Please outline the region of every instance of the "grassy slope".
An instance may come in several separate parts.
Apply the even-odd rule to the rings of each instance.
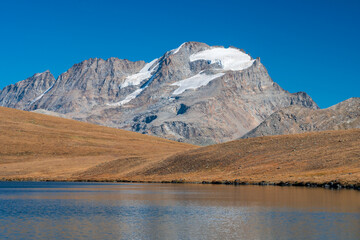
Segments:
[[[99,179],[124,177],[128,173],[155,163],[177,152],[195,148],[195,146],[175,142],[131,132],[84,123],[76,121],[0,107],[0,178],[11,179],[17,178],[56,179],[64,179],[95,178]]]
[[[188,181],[234,180],[238,179],[242,181],[253,182],[267,181],[272,182],[286,181],[291,182],[307,182],[322,183],[328,181],[338,180],[344,183],[360,183],[360,129],[342,130],[279,136],[262,137],[239,140],[192,150],[171,157],[147,170],[140,172],[134,177],[149,180],[159,180],[184,179]]]
[[[65,119],[0,107],[0,179],[25,179],[23,178],[62,180],[88,179],[93,180],[116,180],[165,181],[180,179],[185,179],[185,181],[239,180],[251,182],[268,181],[274,182],[285,181],[293,182],[298,181],[307,181],[320,183],[337,179],[344,183],[360,183],[360,129],[332,131],[281,136],[273,136],[239,140],[201,148],[187,144],[178,143],[159,138],[139,134]]]

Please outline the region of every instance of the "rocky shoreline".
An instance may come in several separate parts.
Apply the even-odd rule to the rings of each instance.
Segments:
[[[238,180],[224,180],[202,181],[187,181],[182,179],[166,181],[167,180],[159,181],[152,181],[130,180],[123,180],[119,179],[115,180],[107,179],[61,179],[57,180],[51,179],[45,179],[23,178],[6,179],[2,178],[4,179],[0,179],[0,182],[92,182],[96,183],[101,182],[124,183],[156,183],[187,184],[199,184],[232,185],[236,186],[245,185],[273,186],[290,187],[299,187],[320,188],[340,190],[341,189],[351,189],[360,191],[360,183],[348,184],[342,183],[336,180],[328,182],[319,183],[313,182],[286,182],[282,181],[278,182],[269,182],[265,181],[255,182],[249,182]]]

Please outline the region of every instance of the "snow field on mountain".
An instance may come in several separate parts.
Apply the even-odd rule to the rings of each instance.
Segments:
[[[125,99],[119,102],[112,104],[114,106],[120,106],[125,104],[136,98],[144,89],[142,88],[140,88],[138,89],[131,93],[132,94],[127,95]]]
[[[220,73],[209,75],[205,73],[203,71],[189,78],[173,83],[172,85],[177,86],[179,86],[179,88],[174,91],[173,94],[174,95],[178,95],[189,89],[196,89],[202,86],[204,86],[208,84],[211,81],[224,75],[226,73]]]
[[[206,60],[212,63],[220,62],[224,70],[227,71],[227,70],[238,71],[245,69],[251,66],[254,62],[249,55],[237,49],[233,48],[222,48],[216,47],[193,54],[190,57],[190,62],[201,60]]]
[[[252,65],[255,60],[252,60],[250,56],[237,49],[233,48],[222,48],[217,47],[206,50],[190,55],[190,63],[199,60],[203,60],[210,61],[211,64],[215,63],[219,63],[222,67],[223,71],[239,71],[248,68]],[[178,95],[189,89],[196,89],[202,86],[206,85],[211,81],[215,79],[224,75],[226,73],[219,73],[210,75],[206,74],[202,71],[194,76],[177,82],[172,84],[180,87],[174,91],[172,95]],[[181,47],[180,47],[174,52],[177,52]]]
[[[128,76],[125,80],[123,84],[121,84],[121,88],[124,88],[131,85],[138,85],[143,81],[151,77],[151,73],[154,69],[157,66],[152,67],[154,64],[158,59],[155,59],[149,63],[146,64],[138,73]]]

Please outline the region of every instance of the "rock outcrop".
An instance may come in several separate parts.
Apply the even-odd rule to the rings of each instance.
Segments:
[[[291,106],[280,110],[272,114],[257,127],[245,134],[242,138],[246,138],[263,136],[274,135],[280,135],[319,131],[334,130],[360,128],[360,98],[351,98],[326,109],[311,109],[298,106]]]

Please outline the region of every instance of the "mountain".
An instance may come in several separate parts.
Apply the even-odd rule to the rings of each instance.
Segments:
[[[163,56],[148,63],[141,61],[134,62],[113,58],[105,60],[97,58],[87,60],[75,65],[45,87],[40,90],[29,89],[21,99],[15,96],[22,95],[18,88],[14,87],[6,88],[0,93],[0,106],[11,107],[30,111],[41,110],[46,113],[87,122],[149,134],[173,140],[202,145],[218,143],[239,138],[259,124],[274,112],[282,108],[292,105],[297,105],[314,109],[318,108],[315,102],[304,92],[290,93],[284,90],[270,78],[269,74],[258,58],[254,59],[242,50],[232,47],[209,46],[203,43],[195,42],[186,42],[176,49],[166,52]],[[39,80],[35,77],[25,80],[36,86]]]
[[[53,75],[48,71],[42,73],[38,73],[27,79],[19,82],[15,84],[7,86],[0,92],[0,106],[4,106],[12,108],[25,109],[29,109],[33,103],[40,99],[43,95],[50,91],[56,81]]]
[[[195,148],[195,146],[137,133],[90,124],[81,122],[8,108],[0,107],[0,179],[23,179],[30,178],[35,179],[70,180],[78,177],[79,173],[90,172],[94,169],[101,169],[105,167],[107,171],[104,177],[111,176],[124,175],[129,172],[148,167],[175,153]]]
[[[271,115],[266,119],[257,127],[247,133],[241,138],[246,138],[273,135],[281,135],[299,133],[317,131],[345,129],[360,128],[360,98],[351,98],[326,109],[311,109],[298,106],[292,106],[281,109]]]
[[[175,154],[153,165],[149,168],[134,172],[127,176],[130,179],[169,181],[175,180],[189,182],[233,181],[258,183],[263,181],[277,183],[281,182],[298,183],[310,182],[320,184],[337,181],[345,185],[356,184],[360,190],[360,129],[352,129],[350,130],[343,130],[316,132],[299,134],[261,137],[244,139],[198,148]]]

